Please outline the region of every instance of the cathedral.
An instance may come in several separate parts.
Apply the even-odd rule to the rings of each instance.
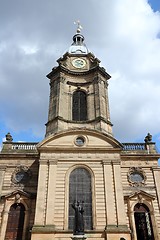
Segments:
[[[48,120],[44,139],[40,143],[30,142],[14,142],[10,133],[7,134],[0,153],[0,240],[69,240],[73,239],[104,240],[160,240],[160,168],[157,163],[160,155],[156,150],[155,144],[152,140],[152,136],[148,133],[143,143],[120,143],[113,135],[109,109],[108,88],[109,81],[111,77],[100,64],[100,60],[90,52],[85,43],[79,24],[76,33],[73,37],[73,42],[66,53],[57,60],[57,64],[47,76],[50,84],[50,91],[48,115]],[[74,204],[79,204],[83,209],[84,234],[74,234],[75,216]]]

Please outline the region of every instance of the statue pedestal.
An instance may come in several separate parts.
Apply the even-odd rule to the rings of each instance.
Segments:
[[[84,235],[74,235],[70,238],[73,240],[86,240],[88,238]]]

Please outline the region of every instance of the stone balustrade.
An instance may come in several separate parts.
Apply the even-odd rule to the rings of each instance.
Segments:
[[[136,150],[140,151],[138,150],[142,151],[146,150],[146,144],[144,143],[122,143],[123,147],[123,150],[126,151],[138,151]]]
[[[12,142],[12,149],[15,150],[36,150],[36,147],[38,143],[34,142],[14,142],[16,143]]]

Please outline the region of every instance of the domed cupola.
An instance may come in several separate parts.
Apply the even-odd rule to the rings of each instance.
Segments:
[[[70,48],[69,49],[69,53],[72,54],[88,54],[89,52],[84,42],[84,36],[80,33],[82,28],[79,21],[75,22],[78,24],[77,28],[77,32],[73,37],[73,42]]]

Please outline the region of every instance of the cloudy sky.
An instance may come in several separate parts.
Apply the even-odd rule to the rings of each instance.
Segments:
[[[156,141],[158,148],[160,148],[160,0],[137,0],[118,0],[114,1],[106,0],[48,0],[44,1],[40,0],[30,0],[26,1],[18,0],[0,0],[0,142],[4,138],[7,132],[11,132],[15,141],[38,141],[42,140],[45,134],[45,125],[48,116],[49,82],[46,76],[56,64],[56,60],[67,51],[72,42],[72,38],[76,30],[76,26],[73,24],[75,20],[80,19],[83,29],[82,33],[85,37],[85,42],[87,46],[101,61],[101,66],[105,67],[108,72],[112,77],[110,81],[109,88],[111,119],[114,126],[113,131],[116,138],[123,142],[133,142],[142,141],[149,131],[153,136],[153,140]]]

